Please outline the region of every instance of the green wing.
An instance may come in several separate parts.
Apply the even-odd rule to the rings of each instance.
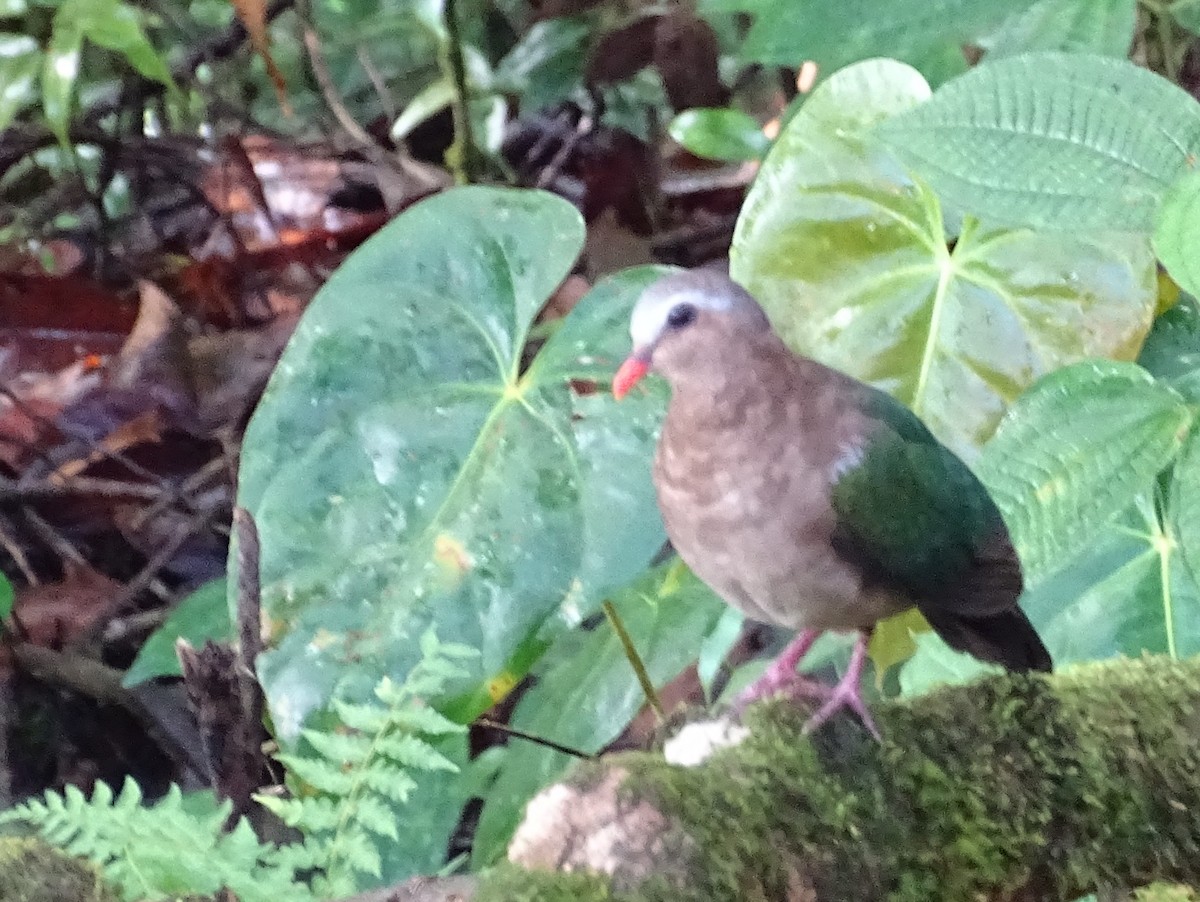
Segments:
[[[1020,591],[1019,566],[1012,555],[1003,521],[985,488],[963,462],[936,439],[912,412],[888,395],[868,388],[861,399],[876,427],[865,438],[860,452],[840,473],[832,488],[832,503],[838,519],[838,548],[868,568],[877,578],[898,582],[909,594],[933,604],[953,601],[941,596],[975,581],[976,571],[1002,559],[1016,582],[1011,599]]]

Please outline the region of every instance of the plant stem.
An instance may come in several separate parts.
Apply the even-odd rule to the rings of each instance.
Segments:
[[[481,158],[472,133],[469,106],[469,89],[457,8],[457,0],[445,0],[444,17],[447,39],[444,49],[445,63],[453,89],[451,108],[455,140],[446,155],[447,164],[457,184],[468,184],[475,180],[481,172]]]
[[[1162,56],[1163,73],[1170,81],[1178,83],[1178,66],[1176,62],[1176,48],[1174,42],[1174,32],[1172,20],[1170,14],[1164,10],[1155,15],[1156,28]]]
[[[605,616],[613,627],[649,703],[661,720],[665,718],[664,709],[643,662],[613,605],[607,599],[602,605]]]

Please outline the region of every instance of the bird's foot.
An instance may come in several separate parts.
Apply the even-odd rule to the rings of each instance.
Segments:
[[[808,736],[825,723],[836,713],[843,708],[847,708],[854,712],[867,730],[878,740],[882,739],[881,734],[862,697],[861,690],[861,680],[867,654],[869,635],[863,633],[856,642],[847,672],[832,690],[825,689],[826,699],[822,705],[803,727],[803,733]]]
[[[734,711],[741,712],[751,703],[759,699],[783,695],[794,697],[823,697],[828,694],[829,688],[797,673],[797,666],[820,634],[815,630],[804,630],[799,633],[771,663],[760,677],[739,693],[734,702]]]
[[[831,690],[826,688],[826,699],[822,705],[805,724],[802,731],[806,735],[811,734],[825,723],[841,709],[847,708],[854,712],[867,730],[878,740],[883,739],[861,695],[857,679],[852,684],[843,679]]]
[[[794,671],[780,673],[774,662],[763,675],[740,692],[734,702],[734,710],[740,712],[752,703],[761,699],[782,696],[793,698],[827,698],[832,690],[827,686]]]

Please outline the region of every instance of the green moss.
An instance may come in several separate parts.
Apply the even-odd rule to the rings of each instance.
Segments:
[[[0,839],[0,899],[4,902],[118,902],[118,895],[103,882],[99,872],[85,861],[69,856],[37,839],[6,837]]]
[[[588,874],[527,871],[508,864],[502,864],[487,872],[473,898],[473,902],[616,902],[617,897],[611,894],[605,880]]]
[[[685,888],[641,885],[636,900],[708,901],[786,898],[789,881],[810,882],[820,900],[863,899],[926,902],[1005,897],[1022,888],[1036,887],[1038,899],[1072,899],[1099,885],[1134,884],[1157,878],[1200,885],[1200,745],[1193,734],[1200,715],[1200,662],[1177,663],[1157,658],[1090,665],[1048,678],[1010,675],[928,695],[912,702],[881,705],[876,713],[886,740],[877,744],[847,718],[836,722],[809,741],[798,738],[806,712],[784,702],[757,706],[749,712],[750,739],[694,769],[672,768],[652,754],[623,755],[605,762],[630,771],[623,790],[631,798],[644,798],[671,817],[696,845]],[[540,900],[609,898],[593,883],[586,897],[553,892],[554,876],[542,875],[540,895],[485,897]],[[508,874],[509,887],[526,886],[520,871]]]
[[[1157,883],[1137,890],[1133,895],[1134,902],[1196,902],[1200,898],[1192,888],[1182,885]]]

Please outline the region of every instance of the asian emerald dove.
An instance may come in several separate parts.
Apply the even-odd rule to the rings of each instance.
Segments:
[[[859,692],[869,637],[877,621],[915,605],[948,645],[1016,671],[1051,669],[1051,658],[1017,603],[1022,590],[1022,572],[1003,520],[984,487],[963,462],[939,442],[910,411],[887,394],[787,349],[752,296],[724,275],[706,269],[669,275],[648,288],[636,303],[631,320],[633,351],[613,379],[613,392],[619,399],[651,369],[668,379],[672,394],[654,462],[654,482],[668,535],[681,558],[727,602],[750,617],[800,632],[739,702],[778,692],[815,695],[825,700],[805,729],[815,729],[841,707],[851,707],[874,734],[879,735]],[[851,629],[859,633],[845,677],[832,690],[799,676],[795,669],[820,632]]]

